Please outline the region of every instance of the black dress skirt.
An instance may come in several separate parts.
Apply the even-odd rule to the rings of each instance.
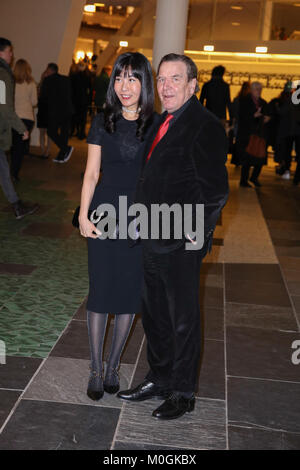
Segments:
[[[37,128],[45,128],[45,130],[48,126],[48,116],[47,105],[44,103],[39,99],[38,102],[37,122]]]
[[[87,304],[87,309],[94,312],[118,314],[139,313],[141,305],[141,294],[143,274],[142,269],[142,256],[140,243],[133,245],[129,239],[125,240],[97,239],[88,238],[89,294]],[[116,124],[116,131],[110,135],[104,128],[103,113],[95,116],[87,139],[87,143],[101,146],[101,157],[102,175],[101,180],[95,190],[90,209],[95,210],[100,204],[108,203],[114,206],[117,218],[119,218],[119,196],[127,196],[128,206],[132,203],[140,170],[143,144],[136,138],[136,121],[129,121],[120,116]]]

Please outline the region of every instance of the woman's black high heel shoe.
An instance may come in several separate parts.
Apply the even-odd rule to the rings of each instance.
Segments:
[[[106,372],[104,383],[104,391],[110,394],[115,394],[119,391],[120,387],[119,380],[118,369],[108,369]]]
[[[91,399],[95,401],[99,400],[103,397],[104,393],[103,382],[103,378],[102,373],[99,373],[96,371],[91,370],[88,386],[87,391],[87,396]]]

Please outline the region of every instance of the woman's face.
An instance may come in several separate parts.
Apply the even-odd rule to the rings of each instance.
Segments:
[[[131,110],[136,110],[138,107],[139,100],[141,92],[141,84],[139,80],[131,74],[131,70],[130,68],[126,70],[123,69],[120,75],[116,76],[114,85],[114,89],[122,105],[123,106]]]

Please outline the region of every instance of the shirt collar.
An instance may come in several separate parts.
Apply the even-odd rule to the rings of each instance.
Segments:
[[[170,113],[171,114],[172,114],[174,118],[172,119],[175,120],[176,120],[188,106],[189,105],[192,98],[192,97],[184,103],[179,109],[174,112]],[[168,114],[167,112],[166,116]]]

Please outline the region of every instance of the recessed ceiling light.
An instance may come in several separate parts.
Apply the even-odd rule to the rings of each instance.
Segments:
[[[94,5],[89,4],[84,6],[84,10],[85,12],[89,12],[94,13],[96,10],[96,6]]]
[[[77,62],[84,59],[85,55],[84,51],[77,51],[76,54],[76,58]]]
[[[120,41],[119,44],[121,47],[128,47],[128,42],[126,41]]]
[[[257,46],[256,49],[256,53],[267,53],[268,49],[268,47],[261,46]]]
[[[233,4],[230,8],[234,10],[241,10],[244,8],[242,6],[234,5]]]
[[[212,45],[204,45],[203,50],[209,52],[213,52],[214,50],[214,46]]]

